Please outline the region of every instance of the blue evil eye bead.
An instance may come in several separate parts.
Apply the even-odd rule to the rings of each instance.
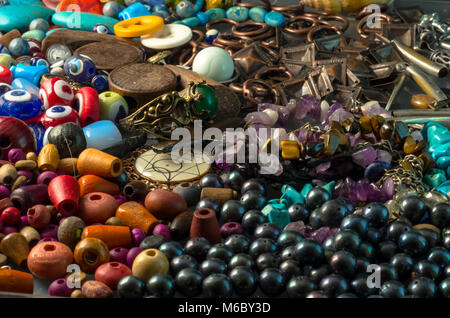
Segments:
[[[31,66],[35,66],[44,65],[48,67],[50,67],[50,64],[44,59],[36,57],[32,57],[34,58],[31,58],[30,63]]]
[[[13,86],[6,83],[0,83],[0,96],[4,94],[9,91],[13,90],[14,89]]]
[[[47,49],[46,56],[47,61],[52,65],[57,62],[60,61],[64,61],[69,58],[72,54],[71,50],[65,45],[61,44],[56,44],[52,45]]]
[[[264,9],[260,7],[254,7],[249,10],[249,18],[256,22],[260,22],[261,23],[265,21],[265,17],[267,13],[268,12]]]
[[[88,57],[84,55],[73,55],[65,61],[64,66],[64,70],[67,76],[76,81],[81,83],[91,81],[94,76],[95,76],[96,72],[96,67],[94,62]]]
[[[40,113],[42,107],[42,103],[38,96],[32,94],[24,90],[12,90],[7,92],[0,97],[0,114],[3,116],[11,116],[20,119],[28,119],[34,117]]]
[[[0,54],[10,54],[10,53],[6,46],[2,44],[0,44]]]
[[[244,7],[236,6],[230,8],[226,11],[226,15],[228,19],[231,19],[238,22],[243,22],[247,20],[248,19],[248,15],[249,9]]]
[[[103,24],[98,24],[94,26],[92,31],[96,33],[105,34],[112,34],[111,30],[105,25]]]
[[[207,44],[212,44],[214,40],[218,37],[219,33],[219,31],[215,29],[211,29],[206,32],[204,42],[209,43]]]
[[[50,26],[48,22],[48,21],[45,20],[41,18],[38,18],[31,21],[29,26],[29,30],[40,30],[44,32],[46,32],[48,31]]]
[[[11,54],[16,57],[20,56],[27,55],[29,51],[29,46],[28,42],[24,39],[20,38],[14,38],[9,44],[8,49]]]
[[[43,146],[44,137],[45,131],[45,129],[41,124],[37,123],[30,123],[32,124],[28,124],[28,125],[33,131],[37,144],[37,150],[36,154],[38,155]]]
[[[108,75],[102,74],[98,74],[94,76],[91,82],[92,87],[99,93],[109,90]]]
[[[284,25],[286,21],[285,17],[280,13],[278,12],[273,11],[268,13],[267,13],[264,18],[264,22],[269,25],[273,27],[279,27]]]
[[[103,7],[103,15],[114,18],[118,18],[118,13],[125,9],[124,8],[121,4],[115,1],[109,1],[105,3]]]
[[[178,3],[176,7],[176,13],[182,18],[186,18],[191,17],[194,13],[194,7],[192,3],[188,1],[182,1]]]

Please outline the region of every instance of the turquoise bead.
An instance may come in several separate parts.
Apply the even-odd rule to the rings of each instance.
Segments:
[[[184,23],[180,20],[178,20],[171,23],[172,24],[183,24],[184,26]]]
[[[304,204],[305,201],[303,196],[292,187],[288,185],[283,185],[282,190],[283,195],[282,195],[280,199],[281,203],[285,204],[286,208],[296,203],[300,203]]]
[[[305,184],[301,191],[302,192],[300,192],[304,199],[305,197],[306,199],[306,196],[313,187],[312,185],[308,183],[309,184]]]
[[[266,206],[261,210],[261,213],[266,216],[273,210],[282,210],[286,208],[287,207],[283,204],[279,202],[281,201],[278,199],[272,199],[274,200],[270,200]]]
[[[265,23],[273,27],[279,27],[284,25],[286,21],[285,17],[280,13],[278,12],[273,11],[266,14],[264,18]]]
[[[196,17],[191,17],[182,20],[183,24],[187,25],[185,26],[194,27],[199,26],[201,23],[200,19]]]
[[[445,174],[446,173],[436,173],[432,174],[426,174],[423,179],[425,183],[433,188],[436,188],[441,184],[447,180]]]
[[[31,30],[24,33],[23,32],[22,38],[25,39],[34,39],[40,42],[42,42],[45,37],[46,36],[44,31],[40,30]]]
[[[336,181],[332,181],[327,184],[321,187],[326,190],[327,190],[331,197],[333,194],[333,190],[336,183]]]
[[[439,158],[438,158],[436,162],[438,168],[446,170],[450,165],[450,156],[444,156]]]
[[[443,144],[439,145],[434,145],[430,147],[429,146],[429,151],[431,152],[433,160],[437,160],[437,158],[444,156],[450,156],[450,144]]]
[[[214,8],[206,11],[205,12],[208,16],[210,21],[221,18],[225,18],[226,16],[226,12],[224,9],[218,8]]]
[[[290,218],[289,213],[285,210],[279,210],[273,209],[275,210],[271,210],[267,217],[270,223],[277,225],[279,229],[283,229],[287,226],[286,225],[290,223]]]
[[[42,2],[39,0],[25,0],[27,5],[43,6]],[[20,5],[24,4],[24,0],[8,0],[9,4],[12,5]]]
[[[249,18],[256,22],[262,22],[266,21],[264,19],[267,12],[265,9],[258,7],[254,7],[249,10]]]
[[[446,171],[447,178],[450,179],[450,166],[449,166]]]
[[[423,128],[421,132],[423,137],[428,141],[430,145],[434,145],[447,143],[450,142],[450,131],[444,126],[438,123],[434,122],[428,122]]]
[[[31,21],[37,18],[41,18],[47,20],[51,17],[54,11],[43,6],[29,5],[10,4],[2,7],[0,7],[0,31],[4,32],[8,32],[14,29],[17,29],[21,31],[27,31]],[[19,2],[22,4],[25,2]]]
[[[235,6],[230,8],[226,11],[226,15],[228,19],[230,19],[234,20],[238,22],[243,22],[247,20],[248,18],[248,14],[249,10],[248,9],[244,7]]]
[[[87,148],[94,148],[99,150],[103,150],[113,146],[117,144],[122,140],[122,136],[119,130],[116,125],[112,121],[108,120],[100,120],[84,127],[83,129],[86,140]]]
[[[205,25],[209,22],[209,18],[207,14],[204,12],[198,12],[196,15],[196,16],[200,21],[201,25]]]
[[[80,12],[76,12],[76,14],[73,12],[56,12],[52,18],[52,22],[56,25],[64,27],[71,29],[86,31],[91,31],[96,24],[103,24],[111,30],[113,30],[115,24],[119,22],[119,20],[109,17],[90,13]]]

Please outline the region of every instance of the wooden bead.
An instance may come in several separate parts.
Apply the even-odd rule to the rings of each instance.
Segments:
[[[88,148],[81,152],[77,162],[77,166],[78,170],[81,175],[93,174],[98,176],[103,177],[111,178],[119,176],[122,171],[122,163],[120,159],[99,150],[92,148]]]
[[[28,183],[28,178],[25,176],[19,176],[15,181],[11,187],[11,191],[13,191],[23,186]]]
[[[81,238],[83,239],[88,238],[95,238],[99,239],[105,243],[108,247],[110,249],[117,247],[130,247],[132,243],[131,231],[129,227],[122,226],[104,225],[92,225],[84,228]]]
[[[8,259],[6,255],[5,257],[5,255],[0,253],[0,267],[1,267],[7,264]],[[0,240],[1,242],[1,238]]]
[[[36,168],[37,166],[37,165],[36,161],[32,160],[20,160],[15,163],[15,165],[16,169],[23,170],[32,170]]]
[[[26,239],[22,234],[18,233],[10,233],[3,238],[0,244],[0,248],[3,254],[4,254],[17,265],[21,266],[25,266],[27,259],[28,255],[30,251],[28,243]]]
[[[75,176],[78,174],[77,165],[77,158],[64,158],[59,161],[58,170],[62,170],[63,171],[67,174],[70,175]]]
[[[51,218],[51,214],[47,207],[43,205],[35,205],[27,211],[28,222],[30,226],[36,229],[42,229],[47,226],[50,222]]]
[[[26,159],[29,160],[31,160],[37,162],[37,157],[35,152],[28,152],[26,155]]]
[[[83,196],[86,194],[94,192],[101,192],[106,193],[111,195],[115,195],[119,194],[119,186],[116,184],[97,176],[93,175],[85,175],[77,179],[80,187],[80,195]]]
[[[85,298],[80,289],[75,289],[71,294],[70,298]]]
[[[164,220],[172,220],[179,214],[187,210],[187,204],[183,197],[174,192],[161,189],[157,189],[152,191],[146,196],[145,201],[145,206],[149,212],[153,214],[156,218]]]
[[[80,189],[79,185],[77,181],[74,177],[67,175],[61,175],[56,177],[51,180],[48,186],[49,197],[51,201],[58,211],[60,213],[64,216],[70,216],[74,214],[78,209],[79,202],[80,198]]]
[[[156,249],[148,249],[141,252],[135,259],[132,266],[132,271],[133,275],[139,277],[144,281],[148,281],[151,277],[157,274],[167,274],[169,270],[169,262],[165,254],[160,251]]]
[[[238,194],[235,190],[228,188],[214,188],[204,187],[206,188],[202,188],[200,199],[202,200],[206,198],[215,199],[218,203],[223,204],[229,200],[233,200],[236,199]]]
[[[17,171],[15,167],[13,165],[9,164],[5,164],[0,167],[0,183],[4,185],[12,185],[16,179],[18,175],[17,176]]]
[[[60,157],[57,149],[55,145],[51,144],[46,144],[41,150],[39,154],[37,164],[38,162],[38,167],[40,171],[56,171],[58,167],[60,159]]]
[[[124,226],[120,218],[113,216],[115,217],[112,217],[108,218],[108,220],[104,223],[107,225],[120,226]]]
[[[74,253],[75,262],[80,266],[81,270],[87,273],[94,273],[97,268],[101,265],[109,261],[109,251],[107,246],[102,240],[91,237],[83,239],[77,244],[75,248]]]
[[[95,273],[95,280],[102,282],[113,290],[117,290],[117,285],[122,278],[126,276],[132,275],[132,272],[130,268],[124,264],[117,262],[108,262],[98,267]]]
[[[144,201],[149,191],[147,184],[142,181],[136,180],[129,182],[123,189],[123,194],[129,199],[127,200],[138,201]]]
[[[79,208],[77,214],[86,224],[101,223],[105,223],[107,219],[115,215],[116,209],[117,211],[118,204],[115,198],[108,194],[100,192],[92,192],[81,197],[79,204]]]
[[[3,211],[5,208],[10,207],[14,207],[14,205],[12,201],[11,202],[10,198],[5,198],[0,200],[0,211]]]
[[[11,193],[10,198],[15,207],[19,209],[24,214],[28,209],[37,204],[44,204],[44,205],[49,203],[49,196],[48,186],[44,184],[37,184],[31,185],[23,186],[15,190]]]
[[[174,240],[180,240],[186,238],[189,234],[193,218],[193,212],[191,211],[187,211],[178,215],[171,223],[169,228],[172,236]]]
[[[128,226],[132,228],[139,228],[143,230],[147,234],[151,229],[158,221],[145,207],[138,203],[133,201],[129,201],[119,206],[116,212],[116,216],[121,220],[123,224]]]
[[[70,216],[63,221],[59,226],[57,235],[59,241],[63,243],[73,250],[78,242],[81,240],[81,236],[82,232],[86,225],[83,220],[78,217],[74,216]]]
[[[23,293],[32,294],[34,289],[34,280],[33,275],[28,273],[16,270],[5,268],[0,268],[0,292],[6,292]]]
[[[34,228],[30,226],[25,226],[27,227],[23,227],[20,231],[20,235],[21,234],[24,236],[28,243],[29,247],[33,247],[38,243],[41,238],[39,232]]]
[[[51,129],[48,135],[48,142],[55,145],[61,158],[78,157],[81,152],[86,148],[86,140],[83,129],[78,125],[72,122],[66,122]]]
[[[67,272],[67,268],[73,261],[73,254],[69,247],[62,243],[53,241],[48,242],[42,242],[33,247],[29,254],[27,264],[31,272],[37,277],[48,280],[53,280],[59,278],[64,277]]]
[[[82,286],[82,295],[87,298],[109,298],[113,296],[113,291],[105,284],[101,282],[97,281],[91,281],[86,281]]]
[[[2,151],[0,154],[0,160],[8,160],[8,153],[10,149],[15,148],[21,148],[25,153],[33,151],[34,153],[36,150],[36,139],[32,129],[23,121],[19,119],[12,117],[0,116],[0,135],[6,147],[2,147]]]
[[[221,242],[222,237],[221,236],[220,229],[216,215],[215,211],[211,209],[204,208],[204,209],[195,210],[190,230],[190,238],[201,237],[205,238],[213,245]]]

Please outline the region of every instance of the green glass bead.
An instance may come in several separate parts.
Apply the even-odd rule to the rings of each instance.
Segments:
[[[23,32],[22,38],[25,39],[34,39],[40,42],[42,42],[45,37],[46,36],[44,31],[40,30],[31,30],[24,33]]]
[[[225,18],[226,16],[226,12],[224,9],[218,8],[213,8],[215,9],[210,9],[206,11],[205,12],[209,18],[209,22],[210,21],[221,18]]]
[[[203,97],[202,99],[194,104],[197,112],[200,113],[206,110],[209,114],[209,118],[213,117],[217,111],[217,107],[218,103],[214,88],[208,85],[201,84],[196,87],[196,92],[200,93]]]
[[[434,188],[438,187],[441,184],[447,180],[445,174],[446,173],[436,173],[432,174],[426,174],[423,179],[425,183]]]
[[[290,223],[290,218],[289,214],[286,210],[282,210],[274,209],[269,212],[268,217],[269,222],[278,226],[280,230],[281,229],[285,229],[286,225]]]

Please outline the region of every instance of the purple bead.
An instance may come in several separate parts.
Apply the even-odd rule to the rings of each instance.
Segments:
[[[51,238],[57,238],[58,226],[53,224],[49,224],[40,232],[42,238],[50,237]]]
[[[164,238],[167,242],[171,241],[171,236],[170,231],[168,226],[163,224],[159,224],[155,226],[152,232],[153,235],[160,235],[164,237]]]
[[[243,234],[244,232],[244,230],[240,223],[234,222],[228,222],[224,224],[223,224],[221,228],[220,227],[220,232],[223,238],[226,238],[234,234]]]
[[[29,225],[28,220],[28,216],[26,215],[22,216],[21,216],[18,227],[20,229]]]
[[[378,202],[383,203],[387,201],[387,194],[375,184],[373,183],[372,183],[369,185],[369,189],[367,198],[369,202]]]
[[[18,232],[18,229],[15,227],[9,226],[7,226],[3,228],[2,232],[5,236],[9,234]]]
[[[28,180],[32,180],[33,178],[33,173],[31,171],[25,170],[19,170],[18,172],[18,176],[25,176]]]
[[[387,151],[381,150],[376,150],[377,156],[377,157],[376,161],[387,162],[385,163],[391,164],[392,158],[392,154]]]
[[[379,103],[375,101],[370,101],[368,102],[362,106],[360,108],[364,116],[371,117],[378,115],[380,115],[386,118],[392,118],[391,114],[382,107],[381,107]]]
[[[50,284],[48,288],[48,292],[50,296],[61,297],[70,297],[72,292],[76,288],[70,288],[66,279],[65,278],[61,278],[54,281]]]
[[[394,194],[394,183],[392,179],[392,178],[388,177],[384,182],[382,188],[383,191],[386,195],[386,201],[392,199]]]
[[[127,198],[123,195],[115,195],[114,197],[116,200],[119,206],[120,205],[124,203],[127,202]]]
[[[360,202],[366,202],[369,190],[369,184],[368,180],[364,178],[364,179],[359,180],[356,184],[355,188],[356,200]]]
[[[297,103],[296,112],[295,110],[295,115],[294,115],[296,119],[304,119],[309,112],[311,116],[316,118],[320,118],[321,105],[321,101],[315,98],[314,96],[310,95],[303,95]]]
[[[1,219],[0,220],[0,232],[4,231],[3,230],[3,223]]]
[[[52,237],[44,237],[46,238],[42,238],[38,243],[49,242],[53,241],[57,241],[57,239]]]
[[[248,114],[247,114],[245,118],[244,119],[247,123],[250,122],[256,122],[261,123],[268,126],[272,126],[271,125],[272,120],[271,119],[266,113],[262,112],[252,112]]]
[[[329,123],[329,119],[332,114],[337,110],[342,108],[342,105],[339,103],[335,103],[330,106],[330,107],[323,123],[323,125],[328,125]]]
[[[339,230],[339,228],[334,229],[332,228],[328,227],[324,226],[326,227],[322,227],[317,230],[313,232],[311,238],[319,242],[319,243],[323,243],[328,237],[332,236],[338,232]]]
[[[6,186],[2,185],[0,185],[0,199],[8,198],[10,196],[11,192]]]
[[[139,254],[143,251],[143,249],[139,247],[132,247],[128,252],[126,257],[126,261],[129,267],[131,268],[133,264],[134,260],[137,256]]]
[[[118,248],[114,248],[109,251],[110,257],[110,262],[118,262],[126,265],[127,263],[127,255],[129,251],[128,249],[120,247],[116,247]]]
[[[39,174],[39,176],[37,178],[37,184],[44,184],[48,185],[52,179],[58,176],[58,174],[52,171],[46,171]]]
[[[144,240],[146,236],[145,232],[141,229],[137,228],[133,228],[131,232],[132,238],[135,246],[139,246],[140,243]]]
[[[341,108],[339,109],[338,109],[330,115],[329,120],[329,122],[334,121],[341,123],[341,124],[346,120],[354,117],[351,113]]]
[[[363,149],[352,154],[352,158],[355,163],[363,167],[367,167],[370,164],[376,161],[377,157],[377,153],[373,147],[368,147]]]
[[[24,160],[26,159],[26,155],[22,149],[18,148],[13,148],[9,150],[8,155],[8,161],[12,162],[10,163],[15,163],[20,160]]]

